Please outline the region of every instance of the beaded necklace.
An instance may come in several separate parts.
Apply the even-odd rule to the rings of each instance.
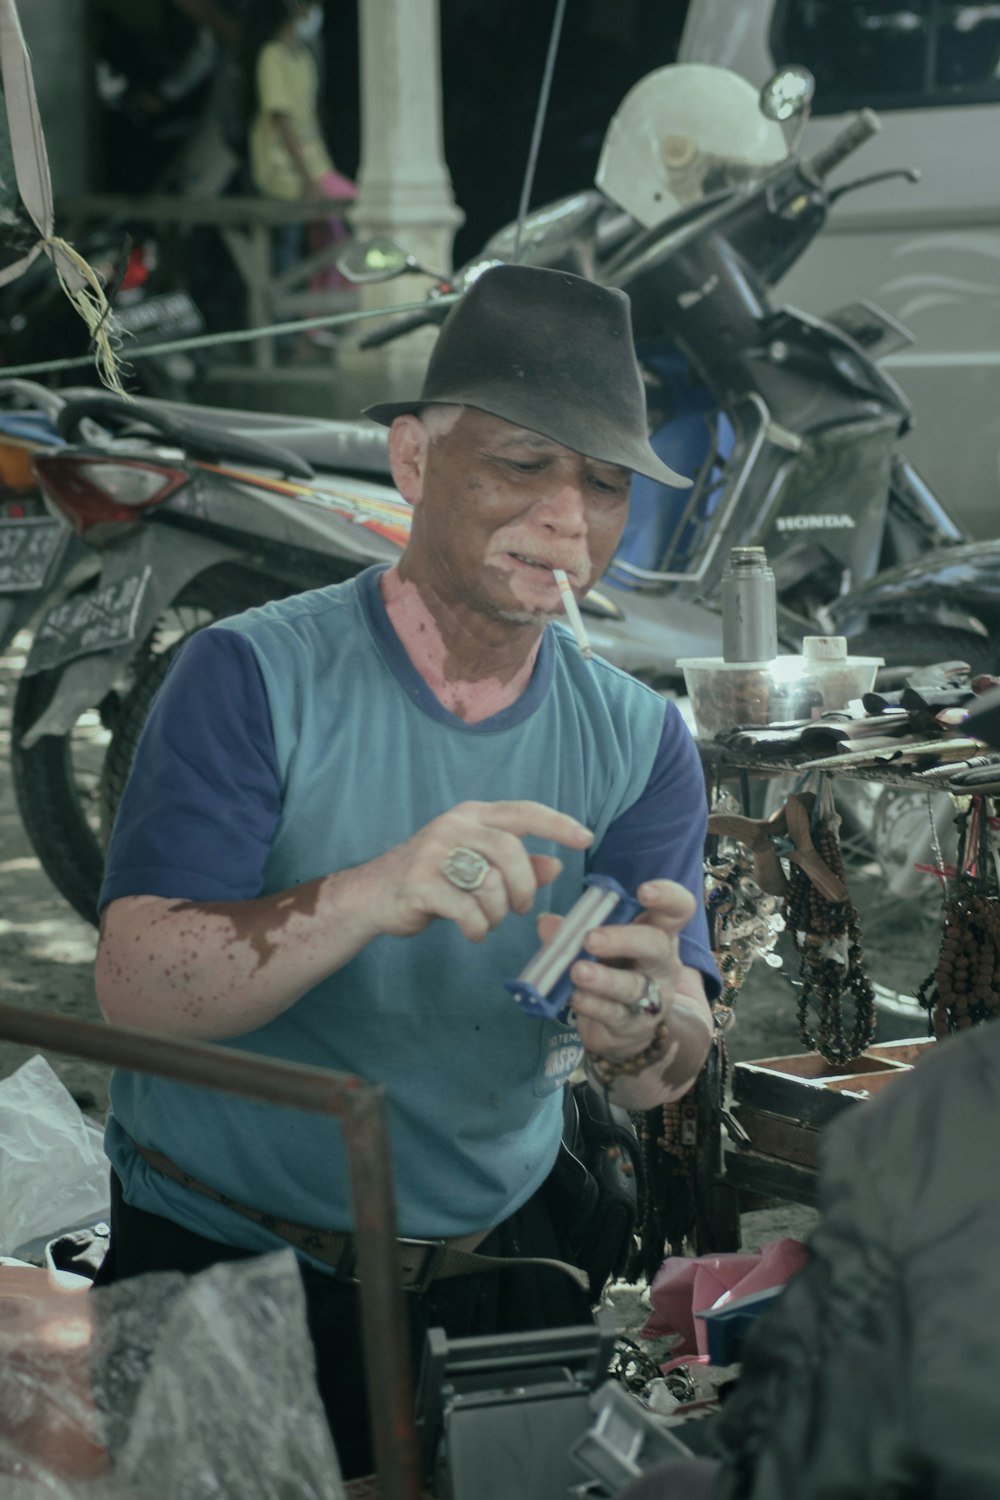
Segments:
[[[955,875],[947,885],[941,945],[935,968],[918,989],[918,1000],[929,1012],[930,1029],[939,1041],[949,1034],[1000,1016],[1000,879],[998,875],[998,831],[1000,819],[991,814],[990,799],[974,796],[958,818],[959,848]]]
[[[707,1121],[725,1118],[729,1063],[724,1034],[735,1018],[736,1001],[753,961],[760,956],[770,967],[780,967],[783,961],[773,948],[785,926],[779,897],[762,890],[751,848],[736,837],[721,835],[705,863],[705,886],[711,946],[723,979],[723,991],[713,1005],[716,1031],[710,1056],[692,1090],[682,1098],[633,1118],[641,1150],[645,1188],[637,1233],[640,1246],[632,1269],[651,1282],[662,1261],[665,1245],[671,1254],[683,1254],[685,1241],[698,1228],[699,1131]],[[712,813],[726,815],[739,812],[739,805],[730,794],[717,788]],[[736,821],[751,826],[746,818]]]
[[[832,1065],[841,1066],[858,1056],[874,1040],[876,1019],[874,991],[865,969],[858,912],[850,899],[833,902],[810,877],[807,866],[789,861],[789,889],[785,899],[785,917],[799,960],[798,1035],[805,1049],[819,1052]],[[839,839],[839,821],[828,780],[824,777],[814,812],[813,845],[825,868],[843,882],[845,867]],[[853,1007],[853,1023],[848,1031],[845,1019],[845,1001]]]

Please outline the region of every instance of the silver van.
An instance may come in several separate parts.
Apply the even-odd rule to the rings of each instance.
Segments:
[[[868,105],[879,114],[882,130],[841,172],[844,179],[915,166],[922,175],[916,185],[900,177],[851,194],[835,207],[825,231],[780,286],[780,299],[817,315],[867,297],[911,330],[916,342],[883,361],[914,404],[917,427],[906,440],[907,455],[976,537],[1000,536],[1000,3],[961,4],[953,0],[691,0],[677,61],[722,64],[759,86],[781,64],[796,62],[808,67],[817,81],[812,117],[805,135],[807,153],[825,144],[842,128],[849,113]]]

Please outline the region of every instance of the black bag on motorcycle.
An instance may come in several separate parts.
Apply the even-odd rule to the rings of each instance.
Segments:
[[[592,1301],[597,1303],[608,1280],[623,1273],[631,1257],[640,1208],[641,1164],[638,1142],[627,1111],[609,1102],[608,1098],[585,1081],[565,1087],[563,1137],[556,1162],[545,1188],[550,1211],[568,1237],[573,1263],[587,1273]]]

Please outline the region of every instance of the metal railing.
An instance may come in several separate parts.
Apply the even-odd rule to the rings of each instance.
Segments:
[[[385,1091],[351,1075],[263,1058],[230,1048],[145,1031],[0,1005],[0,1039],[287,1107],[333,1116],[341,1122],[350,1176],[366,1376],[375,1459],[382,1500],[420,1500],[421,1478],[416,1440],[408,1324],[401,1278]]]
[[[291,269],[276,277],[272,267],[271,232],[275,227],[293,224],[314,224],[342,216],[353,201],[349,199],[283,201],[251,196],[202,197],[181,195],[96,193],[75,195],[58,201],[57,209],[71,241],[91,222],[114,220],[146,222],[176,231],[208,227],[217,233],[241,279],[246,295],[246,325],[262,330],[286,318],[345,312],[345,303],[358,300],[356,292],[338,294],[308,291],[309,278],[316,272],[330,267],[341,245],[302,258]],[[267,336],[254,341],[254,365],[266,371],[274,366],[274,340]]]

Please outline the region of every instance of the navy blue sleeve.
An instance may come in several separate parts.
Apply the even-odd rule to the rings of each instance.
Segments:
[[[710,1000],[721,992],[721,981],[710,949],[704,893],[704,861],[708,811],[704,777],[696,746],[675,705],[667,701],[660,741],[647,784],[634,804],[612,822],[590,862],[591,871],[612,876],[631,894],[645,879],[668,878],[685,886],[695,896],[696,911],[680,935],[681,961],[703,973]]]
[[[117,814],[109,845],[99,906],[126,895],[152,895],[197,900],[242,900],[259,895],[271,840],[281,813],[281,797],[268,698],[252,646],[243,635],[223,627],[197,632],[177,654],[152,705]]]

